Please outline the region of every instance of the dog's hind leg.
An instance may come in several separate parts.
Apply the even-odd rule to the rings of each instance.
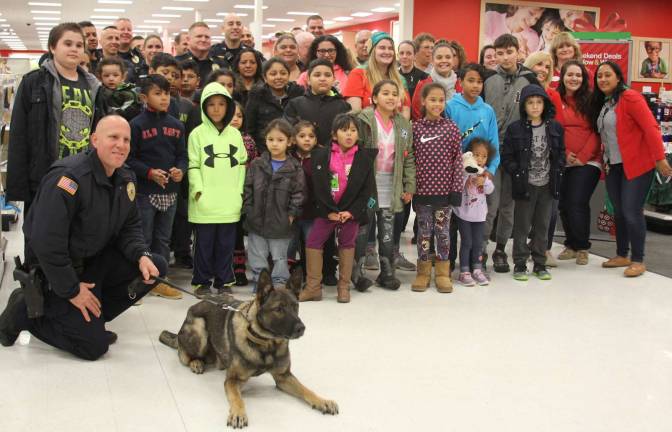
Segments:
[[[338,406],[335,401],[327,400],[320,397],[305,386],[288,370],[283,373],[274,373],[273,376],[277,386],[280,390],[303,400],[313,408],[325,414],[338,414]]]
[[[224,384],[226,396],[230,407],[229,416],[226,425],[234,428],[242,428],[248,426],[248,418],[246,412],[244,403],[242,399],[240,387],[245,382],[232,374],[227,373],[227,377]]]

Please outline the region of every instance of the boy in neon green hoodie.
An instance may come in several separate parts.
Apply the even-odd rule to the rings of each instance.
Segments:
[[[194,223],[195,241],[194,267],[192,282],[196,295],[200,297],[211,293],[212,280],[214,276],[214,287],[220,292],[231,292],[231,287],[235,281],[233,270],[233,254],[236,232],[236,223],[240,220],[247,153],[240,132],[229,124],[235,112],[235,106],[225,87],[216,82],[207,85],[203,91],[201,101],[202,124],[193,130],[189,137],[188,148],[189,166],[188,170],[189,188],[189,205],[188,214],[189,222]]]

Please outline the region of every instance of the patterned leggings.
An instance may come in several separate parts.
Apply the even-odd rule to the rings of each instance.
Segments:
[[[450,207],[435,206],[429,205],[416,205],[415,209],[418,222],[417,244],[418,256],[420,260],[425,261],[429,260],[430,248],[430,243],[433,232],[435,237],[436,254],[439,260],[444,261],[449,260],[450,239],[449,232],[450,219],[452,211]]]

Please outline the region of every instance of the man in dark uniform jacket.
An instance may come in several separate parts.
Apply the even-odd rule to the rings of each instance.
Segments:
[[[179,62],[189,59],[192,59],[197,65],[200,79],[199,88],[202,88],[211,72],[220,68],[230,68],[230,65],[224,57],[213,56],[211,52],[212,45],[210,28],[205,22],[195,22],[189,27],[188,42],[188,51],[181,55],[174,58]]]
[[[105,324],[115,318],[148,292],[155,284],[150,277],[165,274],[167,264],[163,258],[148,251],[144,240],[141,221],[135,201],[135,175],[123,165],[130,151],[130,126],[121,116],[111,115],[102,119],[91,139],[94,149],[57,161],[43,179],[23,226],[27,242],[26,261],[31,268],[38,267],[43,275],[44,315],[29,320],[23,287],[12,292],[5,310],[0,317],[0,343],[5,346],[12,345],[21,330],[27,330],[44,342],[84,359],[95,360],[104,354],[116,339],[115,333],[106,331]]]

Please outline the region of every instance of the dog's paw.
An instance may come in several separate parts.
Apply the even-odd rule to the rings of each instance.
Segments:
[[[199,359],[195,359],[195,360],[190,361],[189,366],[192,372],[198,374],[203,374],[205,369],[205,365],[203,361]]]
[[[231,410],[227,422],[227,426],[237,429],[239,428],[241,429],[248,426],[248,417],[244,411],[236,413]]]
[[[325,414],[337,415],[339,412],[338,404],[334,401],[322,399],[311,405],[315,409]]]

